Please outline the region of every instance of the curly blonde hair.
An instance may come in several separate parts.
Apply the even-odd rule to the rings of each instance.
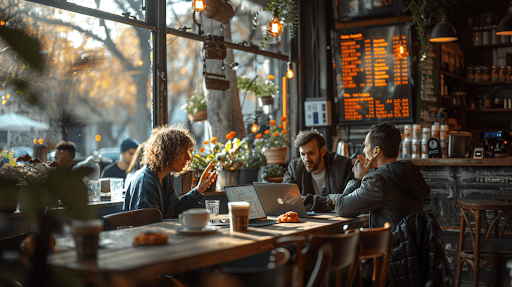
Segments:
[[[146,164],[151,171],[160,172],[171,166],[174,162],[176,157],[185,149],[189,152],[192,152],[195,148],[196,142],[188,130],[181,124],[173,124],[169,126],[169,125],[160,126],[154,129],[150,137],[146,143],[143,153],[142,164]],[[177,176],[188,169],[186,168],[181,172],[174,173]]]

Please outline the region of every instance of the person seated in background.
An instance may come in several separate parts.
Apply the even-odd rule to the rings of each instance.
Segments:
[[[58,163],[58,166],[73,167],[75,164],[74,160],[75,158],[75,145],[73,142],[69,141],[60,141],[55,147],[56,151],[55,152],[55,161],[59,162]]]
[[[120,156],[119,160],[112,163],[106,166],[102,171],[101,178],[121,178],[125,179],[127,174],[126,172],[132,160],[134,154],[139,145],[139,143],[135,140],[130,138],[126,138],[121,141],[120,146]]]
[[[350,181],[341,196],[336,200],[335,209],[338,216],[351,217],[370,211],[370,228],[383,227],[385,222],[390,222],[393,231],[398,223],[405,217],[415,212],[423,212],[423,200],[430,196],[431,190],[425,181],[418,167],[409,161],[397,161],[401,139],[401,131],[389,123],[380,123],[372,126],[365,139],[363,152],[366,158],[359,155],[353,169],[355,178]],[[376,168],[375,171],[369,173],[369,168]]]
[[[132,158],[132,160],[129,166],[126,171],[126,177],[124,185],[124,188],[127,189],[130,182],[132,178],[136,171],[138,171],[142,166],[142,161],[143,151],[145,146],[145,142],[142,142],[136,150]]]
[[[212,172],[213,162],[210,163],[201,176],[198,186],[179,198],[173,187],[173,178],[171,175],[177,176],[186,171],[191,160],[191,152],[193,152],[196,143],[189,131],[179,124],[172,124],[158,127],[154,129],[143,150],[142,168],[135,172],[127,189],[124,206],[124,211],[134,210],[144,208],[158,208],[162,213],[164,218],[177,218],[179,213],[191,208],[198,207],[203,195],[202,194],[216,178],[216,171]]]
[[[325,140],[321,134],[314,129],[299,132],[293,144],[299,148],[300,158],[295,159],[290,162],[286,173],[284,174],[283,183],[294,183],[298,185],[307,211],[322,212],[329,212],[334,208],[335,196],[341,194],[345,188],[346,184],[354,177],[352,170],[352,164],[350,159],[339,155],[333,152],[327,152],[325,145]]]

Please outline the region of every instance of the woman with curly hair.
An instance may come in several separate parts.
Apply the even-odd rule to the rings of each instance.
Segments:
[[[162,213],[164,218],[177,218],[179,213],[191,208],[197,207],[203,195],[202,194],[216,178],[216,171],[211,172],[213,166],[213,162],[207,167],[202,175],[196,188],[179,198],[175,192],[173,186],[173,177],[169,176],[172,173],[177,176],[186,171],[191,160],[191,153],[194,149],[195,145],[195,141],[187,129],[178,124],[159,126],[154,129],[143,150],[142,163],[144,166],[134,174],[128,186],[124,206],[124,211],[134,210],[144,208],[158,208]]]

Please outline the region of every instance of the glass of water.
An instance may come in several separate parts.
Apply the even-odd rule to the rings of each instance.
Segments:
[[[218,213],[219,215],[219,210],[220,200],[205,200],[205,206],[211,216],[211,220],[209,220],[213,223],[216,223],[218,219],[217,218]]]

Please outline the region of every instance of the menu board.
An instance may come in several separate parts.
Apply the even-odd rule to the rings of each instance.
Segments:
[[[348,21],[357,18],[364,18],[370,16],[375,17],[373,16],[394,15],[404,12],[404,5],[403,0],[333,0],[335,8],[336,16],[336,21],[341,22]]]
[[[333,31],[335,81],[338,103],[339,124],[353,124],[358,123],[365,124],[383,121],[390,122],[412,122],[412,92],[410,80],[411,70],[409,52],[410,47],[409,43],[410,25],[401,25],[355,28]]]

